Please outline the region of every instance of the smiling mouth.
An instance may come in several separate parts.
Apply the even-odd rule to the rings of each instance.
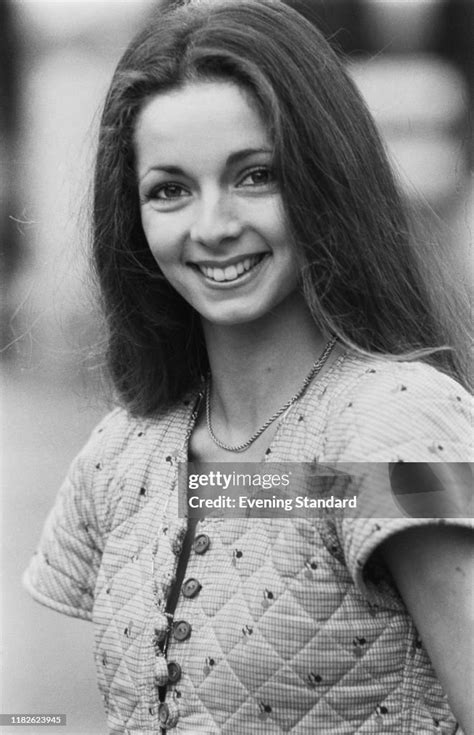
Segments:
[[[267,253],[262,253],[254,256],[247,257],[235,263],[224,268],[213,266],[194,264],[194,267],[198,269],[206,278],[219,283],[235,281],[259,265],[264,258],[269,254]]]

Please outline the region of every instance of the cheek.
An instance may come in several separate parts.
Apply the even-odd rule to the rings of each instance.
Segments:
[[[281,200],[277,199],[274,204],[266,213],[264,226],[270,240],[278,250],[284,250],[291,248],[291,239],[289,229]]]
[[[179,245],[181,239],[179,227],[174,226],[174,223],[169,220],[160,218],[158,222],[157,217],[142,215],[142,226],[148,245],[153,256],[159,265],[171,265],[178,260],[181,252]]]

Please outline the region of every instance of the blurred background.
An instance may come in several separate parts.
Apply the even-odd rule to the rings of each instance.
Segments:
[[[93,284],[88,271],[88,203],[98,115],[114,67],[129,39],[158,0],[0,0],[0,363],[2,370],[1,475],[2,489],[1,604],[2,664],[0,713],[67,713],[67,735],[95,735],[106,731],[92,657],[93,636],[90,624],[65,618],[32,602],[20,587],[20,575],[35,547],[44,519],[69,463],[100,416],[107,410],[100,382],[100,328]],[[420,236],[444,249],[447,260],[453,255],[460,286],[473,287],[471,245],[474,196],[471,183],[473,157],[472,126],[474,71],[472,36],[474,5],[470,0],[292,0],[288,2],[314,21],[347,57],[347,63],[381,129],[407,201],[418,224]],[[22,728],[3,728],[4,735]]]

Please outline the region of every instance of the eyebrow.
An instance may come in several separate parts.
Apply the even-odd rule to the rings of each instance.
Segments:
[[[239,163],[251,156],[257,154],[273,154],[273,150],[266,148],[248,148],[234,152],[229,155],[226,161],[226,166],[231,166]],[[172,175],[185,175],[185,173],[181,167],[177,166],[164,164],[150,167],[143,175],[141,179],[145,178],[151,171],[160,171]]]
[[[247,148],[233,153],[228,156],[226,163],[227,167],[228,166],[238,163],[255,154],[273,154],[273,150],[266,148]]]

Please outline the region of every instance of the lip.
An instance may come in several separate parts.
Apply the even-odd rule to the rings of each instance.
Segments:
[[[203,280],[207,287],[216,290],[227,290],[239,288],[258,276],[260,272],[265,266],[265,265],[270,259],[269,257],[271,253],[268,251],[263,254],[267,257],[263,257],[257,264],[237,278],[230,281],[216,281],[204,275],[194,263],[193,270],[199,278]],[[241,262],[242,258],[238,258],[237,261],[234,258],[232,264],[230,261],[226,261],[227,265],[231,265],[235,262]],[[222,265],[214,267],[223,267]],[[199,265],[203,264],[201,261]]]
[[[207,267],[225,269],[226,267],[234,265],[246,259],[250,259],[260,255],[265,255],[269,254],[269,251],[260,251],[253,253],[247,253],[234,256],[224,261],[214,260],[209,260],[189,261],[189,265],[197,267]]]

